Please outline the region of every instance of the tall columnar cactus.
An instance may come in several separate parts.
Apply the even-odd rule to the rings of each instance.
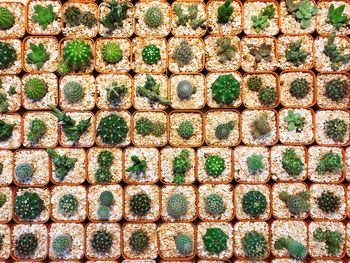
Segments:
[[[8,9],[4,7],[0,7],[0,30],[4,30],[12,28],[15,22],[15,18],[13,14]]]
[[[63,59],[67,64],[67,65],[71,71],[82,71],[86,69],[86,68],[90,66],[92,57],[92,50],[90,45],[87,41],[80,39],[74,39],[65,44],[63,48]]]
[[[242,240],[243,246],[243,248],[245,255],[251,259],[259,259],[261,258],[267,253],[268,249],[268,243],[266,239],[263,234],[256,231],[252,231],[246,233]]]
[[[237,100],[240,94],[240,84],[232,74],[227,74],[225,75],[221,75],[215,80],[211,86],[213,99],[217,102],[221,104],[228,105],[232,103]]]
[[[115,114],[112,113],[102,118],[101,119],[97,129],[97,135],[101,138],[102,142],[106,144],[113,145],[118,144],[124,141],[129,131],[129,129],[127,123],[124,118]]]
[[[16,60],[16,51],[13,46],[9,43],[2,41],[0,41],[0,70],[6,69],[11,67],[14,63]]]
[[[41,198],[37,193],[31,192],[24,192],[16,197],[14,205],[14,208],[16,216],[25,221],[32,221],[38,218],[43,210],[45,209],[43,200]]]
[[[24,91],[27,97],[33,100],[39,100],[43,98],[46,94],[47,92],[47,85],[43,79],[35,78],[31,78],[27,80],[24,86]]]

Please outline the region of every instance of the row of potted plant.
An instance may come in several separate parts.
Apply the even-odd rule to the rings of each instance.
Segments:
[[[340,35],[346,35],[350,34],[349,25],[350,3],[344,0],[340,1],[326,0],[317,2],[308,0],[298,1],[291,0],[278,2],[273,0],[244,1],[243,5],[239,0],[212,0],[207,3],[197,0],[190,1],[184,0],[174,1],[171,5],[166,1],[140,1],[133,5],[127,1],[104,1],[99,6],[93,2],[76,0],[67,2],[62,5],[60,1],[55,0],[45,1],[41,0],[36,1],[30,0],[26,6],[17,2],[1,3],[3,18],[0,25],[0,35],[22,37],[26,32],[36,35],[56,35],[62,32],[65,36],[76,37],[94,37],[98,34],[105,36],[115,36],[130,37],[134,33],[139,36],[166,36],[170,34],[177,36],[202,36],[207,33],[214,34],[236,35],[243,32],[248,35],[258,35],[273,36],[281,32],[287,34],[307,34],[312,33],[316,30],[319,35],[328,35],[334,30]]]

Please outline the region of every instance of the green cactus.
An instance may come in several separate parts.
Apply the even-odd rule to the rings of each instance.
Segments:
[[[145,117],[141,117],[140,119],[136,120],[135,124],[135,128],[138,135],[139,134],[143,136],[146,136],[151,134],[152,130],[153,123],[147,118]]]
[[[111,191],[107,190],[106,190],[102,192],[101,192],[99,196],[99,203],[104,206],[110,207],[113,206],[114,202],[114,197]]]
[[[53,165],[55,169],[54,174],[55,172],[55,179],[61,182],[62,182],[69,172],[74,169],[76,162],[77,162],[77,158],[73,158],[66,155],[67,154],[61,155],[60,155],[54,150],[50,148],[46,148],[48,149],[46,150],[50,157]]]
[[[246,193],[245,193],[242,199],[242,205],[244,212],[252,217],[257,218],[262,215],[264,214],[268,207],[267,206],[267,200],[264,194],[257,190],[252,190]]]
[[[253,23],[253,27],[257,33],[259,33],[269,26],[269,19],[273,18],[275,14],[275,8],[273,4],[269,4],[261,10],[257,16],[252,14],[251,19]]]
[[[344,238],[340,232],[336,231],[327,230],[325,231],[320,228],[317,228],[313,234],[313,237],[316,241],[321,242],[325,242],[326,246],[327,253],[332,256],[336,256],[340,254],[342,250]]]
[[[163,22],[164,18],[164,16],[160,8],[156,6],[152,6],[147,9],[144,18],[144,20],[147,25],[152,28],[156,28],[160,26]]]
[[[147,214],[150,211],[151,207],[151,200],[147,194],[142,192],[137,194],[133,195],[130,201],[130,209],[132,212],[134,214],[138,216],[143,216]]]
[[[167,201],[167,211],[168,215],[176,219],[178,219],[186,215],[188,208],[189,201],[187,199],[183,194],[174,194],[170,196]]]
[[[84,89],[82,86],[82,85],[75,81],[68,81],[63,87],[63,94],[65,98],[66,99],[71,103],[76,103],[80,101],[84,96]]]
[[[251,133],[254,139],[257,139],[262,137],[270,133],[272,129],[268,120],[268,117],[267,113],[261,113],[255,118],[251,124]]]
[[[3,168],[3,163],[0,162],[0,176],[2,174],[3,170],[4,166]]]
[[[5,141],[11,137],[13,132],[13,130],[15,125],[13,124],[7,124],[5,121],[1,120],[0,121],[0,142]]]
[[[234,121],[229,121],[225,123],[222,123],[216,126],[215,131],[215,137],[220,140],[224,140],[228,139],[231,132],[234,128],[236,124],[236,122]]]
[[[150,44],[148,45],[146,45],[142,50],[142,58],[145,63],[149,65],[153,65],[158,63],[159,60],[160,62],[161,56],[160,50],[156,45]]]
[[[217,216],[222,215],[226,210],[225,204],[221,196],[215,193],[212,193],[205,197],[205,208],[208,213],[212,215]]]
[[[254,76],[250,76],[248,80],[248,89],[255,92],[259,92],[263,87],[262,77],[261,79],[261,77],[257,75],[252,75]]]
[[[6,30],[12,28],[15,23],[15,18],[13,14],[8,9],[4,7],[0,7],[0,30]]]
[[[50,4],[46,7],[39,5],[35,5],[34,8],[35,13],[32,17],[32,19],[36,22],[45,30],[49,24],[50,24],[55,20],[57,19],[57,14],[53,11],[53,7],[52,4]]]
[[[108,63],[114,64],[120,61],[123,57],[123,52],[119,44],[118,44],[114,42],[110,41],[105,43],[104,43],[101,48],[101,54],[104,61]]]
[[[127,86],[124,84],[119,85],[117,81],[115,81],[111,83],[106,90],[107,96],[107,100],[111,103],[113,107],[118,106],[119,103],[121,102],[127,91]]]
[[[332,80],[326,83],[326,87],[325,94],[330,100],[338,102],[341,101],[348,97],[350,88],[349,87],[349,82],[346,80],[336,79],[332,79]]]
[[[72,71],[83,71],[88,67],[91,65],[91,61],[93,57],[92,53],[92,49],[89,43],[86,41],[82,39],[73,39],[63,46],[63,59],[67,64],[68,68]]]
[[[21,258],[31,258],[32,256],[35,252],[38,247],[39,241],[36,235],[32,233],[29,232],[21,234],[15,241],[14,246],[14,251],[16,255],[17,256]]]
[[[36,193],[32,192],[25,192],[15,197],[17,198],[15,200],[14,207],[15,213],[17,217],[24,221],[33,221],[39,217],[41,213],[45,208],[44,203],[40,196]]]
[[[187,40],[183,40],[175,49],[175,50],[172,56],[180,67],[190,64],[193,58],[193,50],[191,46]]]
[[[27,80],[24,86],[24,91],[27,97],[33,100],[39,100],[43,98],[47,93],[47,85],[43,79],[35,78],[31,78]]]
[[[279,193],[279,199],[283,201],[286,205],[290,213],[294,215],[298,215],[309,212],[310,208],[310,203],[309,201],[310,197],[310,193],[306,191],[302,191],[295,194],[290,194],[285,191],[283,191]]]
[[[221,229],[219,228],[213,227],[207,229],[206,232],[203,237],[204,249],[208,252],[212,254],[218,254],[227,249],[227,243],[229,238],[227,234]]]
[[[161,137],[165,134],[166,130],[166,124],[158,121],[152,124],[152,129],[151,134],[156,137]]]
[[[0,41],[0,70],[3,70],[9,68],[13,65],[17,58],[16,51],[13,46],[9,43],[2,41]]]
[[[180,99],[181,100],[185,100],[190,98],[191,96],[192,95],[196,93],[196,89],[189,80],[183,80],[179,82],[177,86],[177,95]]]
[[[342,161],[342,157],[338,153],[334,153],[331,151],[329,151],[322,156],[316,168],[316,172],[322,175],[324,175],[327,173],[336,173],[341,171],[343,165]]]
[[[179,233],[175,237],[175,245],[177,250],[180,254],[184,256],[188,256],[192,254],[194,249],[194,241],[188,235]]]
[[[122,3],[119,1],[114,0],[110,1],[105,1],[103,5],[109,9],[109,11],[99,22],[111,32],[112,31],[123,26],[123,22],[127,17],[127,12],[131,7],[131,5],[129,5],[128,0],[126,0]]]
[[[111,182],[113,176],[112,175],[109,169],[109,167],[99,167],[96,172],[95,175],[95,179],[97,183],[106,184]]]
[[[97,135],[101,137],[102,142],[106,144],[113,145],[121,143],[125,140],[129,131],[129,128],[124,118],[113,113],[110,113],[110,114],[106,116],[101,118],[100,122],[97,129]]]
[[[4,193],[0,192],[0,208],[3,207],[3,206],[6,202],[7,198],[5,193],[4,195]],[[1,251],[1,247],[0,249]]]
[[[187,23],[190,22],[190,24],[193,30],[195,30],[200,27],[202,27],[205,22],[205,19],[198,19],[198,5],[196,4],[192,4],[188,6],[187,10],[187,14],[185,14],[183,9],[180,4],[176,4],[175,6],[174,4],[174,11],[177,17],[176,24],[178,26],[187,26]]]
[[[187,150],[182,150],[180,154],[174,158],[173,163],[173,173],[174,171],[173,183],[180,184],[181,184],[185,182],[185,173],[190,170],[192,166],[190,162],[189,155],[189,151]]]
[[[211,86],[213,99],[218,103],[227,105],[231,104],[238,99],[238,98],[240,94],[240,84],[232,74],[227,74],[225,75],[221,75],[215,80]]]
[[[185,120],[180,123],[178,128],[177,130],[180,136],[184,139],[188,139],[193,135],[194,129],[192,122],[188,120]]]
[[[248,169],[250,174],[257,174],[262,172],[265,168],[265,166],[263,160],[263,155],[259,154],[253,154],[249,156],[248,156],[246,161],[247,163]]]
[[[100,152],[97,157],[97,161],[100,166],[106,167],[110,167],[113,163],[113,161],[114,157],[112,152],[108,150],[104,150]]]
[[[233,13],[234,9],[233,6],[230,5],[232,1],[233,0],[225,0],[225,2],[220,6],[219,7],[217,11],[217,22],[221,24],[224,24],[229,22],[230,18]]]
[[[305,117],[302,117],[300,113],[294,113],[296,112],[292,110],[288,110],[287,116],[284,119],[287,125],[287,130],[290,131],[295,131],[299,132],[303,131],[303,130],[305,123]]]
[[[77,26],[78,26],[81,24],[82,14],[81,10],[78,7],[74,6],[70,6],[65,9],[64,14],[63,13],[65,23],[72,27]]]
[[[326,191],[321,193],[321,195],[317,197],[317,204],[320,209],[325,213],[334,213],[338,211],[340,207],[341,203],[341,201],[339,197],[335,194],[334,193],[329,191]]]
[[[295,20],[299,22],[302,29],[306,29],[310,27],[311,25],[311,21],[312,17],[316,15],[318,12],[317,6],[316,8],[311,1],[307,0],[296,3],[293,3],[294,0],[286,0],[286,4],[287,6],[288,12],[292,14],[292,16]]]
[[[100,206],[99,206],[97,211],[98,219],[101,220],[109,220],[110,216],[110,208],[106,206],[102,205]]]
[[[334,42],[336,35],[336,34],[333,30],[328,38],[327,43],[324,47],[323,53],[328,57],[331,63],[331,67],[333,71],[338,71],[341,65],[349,63],[350,59],[350,53],[346,54],[343,54],[343,48],[337,46]]]
[[[57,73],[62,76],[69,74],[71,70],[70,69],[68,63],[62,59],[61,60],[58,66]]]
[[[132,177],[140,178],[138,177],[143,176],[144,176],[146,172],[147,168],[147,164],[146,160],[140,160],[137,155],[132,155],[131,158],[132,162],[133,160],[133,165],[126,169],[125,171],[131,174],[129,175]]]
[[[100,254],[104,254],[110,251],[113,243],[113,239],[112,234],[105,230],[97,230],[93,235],[91,241],[91,245],[94,251],[95,251]]]
[[[259,93],[259,97],[258,97],[261,104],[262,104],[265,106],[272,106],[276,103],[277,97],[276,89],[272,87],[266,87],[261,89],[260,89]]]
[[[94,14],[90,12],[86,12],[82,14],[81,19],[81,25],[82,23],[85,27],[89,28],[93,28],[97,23],[97,19],[96,19]]]
[[[61,197],[60,198],[58,204],[58,211],[62,214],[67,217],[71,217],[72,216],[78,211],[79,203],[79,202],[76,196],[72,194],[66,194]]]
[[[34,169],[31,163],[22,163],[15,166],[15,173],[16,179],[22,183],[26,183],[30,181],[32,178],[34,174]]]
[[[287,250],[289,254],[292,258],[301,260],[305,258],[307,255],[307,251],[306,246],[290,237],[290,236],[286,237],[282,237],[277,240],[274,245],[275,249],[278,250],[287,249]]]
[[[42,68],[42,67],[45,63],[47,61],[50,59],[50,55],[47,51],[43,43],[36,45],[32,43],[29,43],[29,44],[31,51],[31,52],[27,54],[26,58],[26,62],[30,64],[34,64],[37,68],[38,70]]]
[[[310,92],[311,89],[310,84],[305,78],[297,78],[291,82],[290,90],[289,91],[292,96],[298,99],[302,99],[306,97]]]
[[[235,45],[231,44],[231,39],[228,37],[221,37],[223,38],[219,38],[216,43],[218,47],[216,53],[219,58],[219,62],[221,63],[225,63],[232,60],[234,53],[237,52],[238,48]]]
[[[226,167],[225,162],[225,161],[221,156],[217,155],[212,155],[205,159],[205,168],[206,172],[208,175],[213,177],[216,178],[222,174]]]
[[[46,134],[47,130],[47,126],[44,121],[41,120],[36,118],[30,122],[29,131],[29,132],[27,136],[28,141],[29,141],[33,144],[37,144],[40,139]]]
[[[165,97],[159,95],[160,89],[160,84],[156,82],[155,78],[151,75],[147,74],[145,84],[142,86],[137,86],[137,91],[136,89],[137,94],[143,97],[145,97],[149,99],[151,104],[156,103],[158,103],[162,105],[169,105],[170,101]]]
[[[137,252],[138,253],[142,253],[148,248],[149,244],[149,238],[146,232],[142,230],[137,230],[131,234],[129,241],[129,245],[133,251]]]
[[[336,118],[325,122],[325,129],[327,136],[328,136],[333,140],[336,142],[344,142],[345,136],[349,128],[347,123],[346,122],[346,121]]]
[[[345,26],[348,24],[349,18],[346,14],[343,13],[345,9],[345,4],[341,5],[336,8],[335,7],[333,3],[329,6],[327,17],[327,22],[331,24],[332,24],[335,29],[340,29],[340,28]]]
[[[243,246],[243,250],[246,256],[250,258],[251,259],[259,259],[264,257],[268,250],[268,243],[264,235],[256,231],[250,231],[245,234],[242,240]]]
[[[300,157],[296,154],[295,149],[291,148],[289,148],[283,153],[282,158],[282,167],[290,176],[295,177],[299,176],[302,172],[304,170],[304,166],[305,166]]]
[[[0,113],[4,113],[8,111],[9,105],[7,97],[8,96],[4,93],[0,92]]]
[[[71,252],[72,246],[72,238],[70,235],[66,234],[60,234],[52,240],[51,246],[54,253],[55,253],[61,257],[63,257]]]
[[[285,50],[285,54],[286,60],[287,62],[291,62],[294,66],[298,67],[304,63],[307,58],[309,54],[309,53],[302,49],[301,48],[301,39],[300,39],[295,42],[291,43],[291,44],[288,49]]]

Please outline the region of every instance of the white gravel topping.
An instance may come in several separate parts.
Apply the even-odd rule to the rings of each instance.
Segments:
[[[1,224],[0,227],[0,234],[3,235],[2,243],[2,247],[0,251],[0,258],[4,260],[6,260],[10,257],[11,245],[11,232],[10,227],[9,225]]]
[[[344,171],[345,169],[345,174],[347,181],[350,181],[350,147],[347,147],[345,151],[345,164]]]
[[[13,203],[13,192],[11,188],[9,187],[0,187],[0,193],[5,195],[5,202],[0,208],[0,222],[3,223],[7,223],[12,219]],[[2,258],[1,253],[1,249],[0,252],[0,258]],[[1,229],[0,231],[1,233]]]
[[[11,137],[5,140],[1,141],[0,142],[0,148],[7,149],[16,149],[20,147],[21,146],[22,136],[22,124],[21,115],[17,114],[0,114],[0,120],[4,121],[6,124],[10,125],[14,125],[13,128]]]
[[[0,150],[0,162],[2,165],[2,172],[0,178],[0,185],[8,185],[12,183],[13,175],[13,157],[14,153],[10,150]]]

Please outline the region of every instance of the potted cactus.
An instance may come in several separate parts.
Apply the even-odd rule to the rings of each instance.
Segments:
[[[21,81],[19,77],[14,75],[2,75],[0,79],[0,113],[13,112],[17,111],[20,109],[21,105]]]
[[[18,114],[1,114],[0,117],[0,148],[7,149],[16,149],[20,147],[22,139],[22,129],[21,116]]]
[[[160,191],[158,185],[129,185],[124,188],[124,217],[129,221],[133,221],[144,222],[155,221],[159,219],[160,213]]]
[[[11,249],[11,232],[10,226],[6,225],[1,225],[0,228],[0,235],[2,243],[1,242],[0,253],[0,257],[2,260],[6,260],[10,257]]]
[[[51,217],[53,221],[66,222],[83,222],[86,218],[87,211],[86,206],[86,198],[87,194],[85,186],[71,186],[63,185],[61,186],[56,186],[52,187],[51,192],[51,204],[52,206]]]
[[[84,224],[74,223],[52,223],[49,228],[49,250],[48,255],[51,260],[59,260],[66,259],[71,260],[80,259],[84,256],[85,234]]]
[[[207,21],[206,5],[201,1],[194,0],[194,1],[181,0],[177,0],[172,3],[171,9],[171,18],[172,34],[175,36],[203,36],[207,30],[207,26],[206,19]]]
[[[117,183],[122,180],[122,169],[118,168],[122,167],[123,161],[122,150],[118,148],[111,148],[93,147],[88,150],[87,156],[87,160],[88,164],[87,167],[88,179],[89,183],[94,184],[102,184]]]
[[[14,153],[10,150],[0,150],[0,176],[1,174],[0,181],[0,185],[3,186],[9,185],[12,183],[13,177],[12,171],[13,169],[13,157]]]
[[[13,204],[13,192],[11,188],[9,187],[0,187],[0,222],[4,223],[8,223],[12,218]],[[0,250],[0,259],[1,257],[1,248]]]
[[[267,147],[251,146],[237,146],[234,150],[233,154],[234,162],[234,178],[237,182],[242,183],[262,183],[267,182],[270,178],[270,161],[269,150]]]
[[[1,56],[0,65],[0,74],[17,74],[21,71],[22,67],[22,45],[20,40],[19,39],[11,38],[2,39],[4,38],[0,39],[0,58]]]
[[[170,78],[170,95],[171,107],[174,109],[199,109],[204,107],[205,103],[205,76],[202,74],[173,74]]]
[[[280,92],[280,96],[281,104],[286,107],[298,107],[303,108],[310,107],[314,105],[316,101],[316,78],[315,74],[311,71],[301,71],[283,71],[280,75],[279,80]]]
[[[25,5],[19,2],[2,2],[0,5],[1,20],[0,25],[0,37],[22,37],[25,33]]]

